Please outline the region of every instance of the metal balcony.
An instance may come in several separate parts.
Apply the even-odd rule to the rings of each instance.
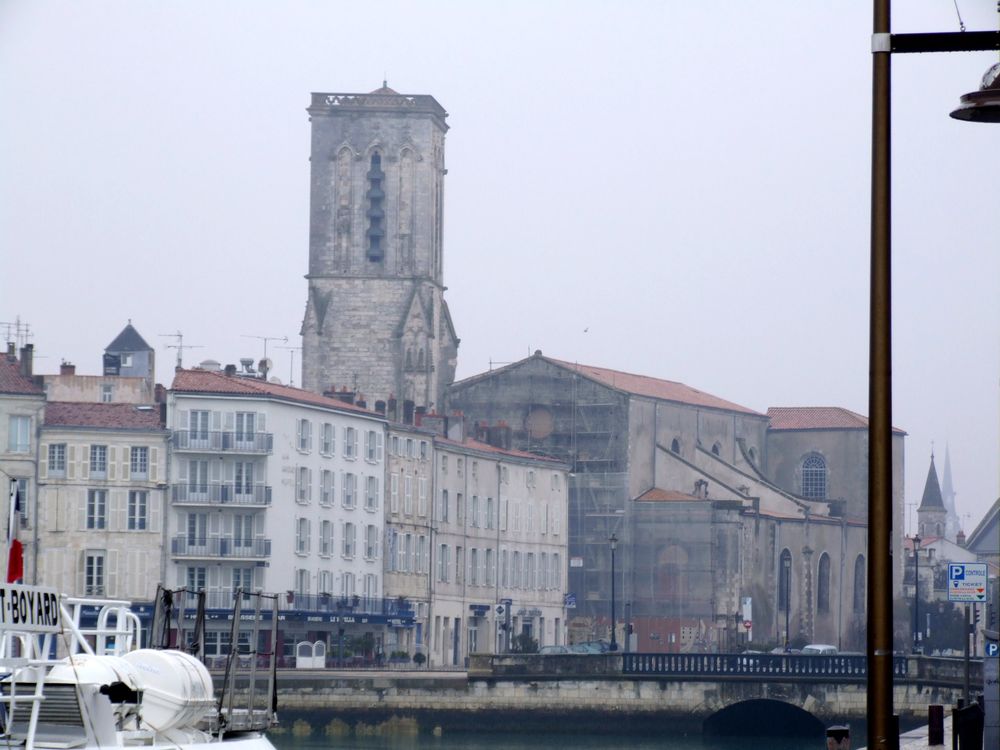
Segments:
[[[172,500],[175,504],[206,505],[268,506],[272,503],[272,489],[270,485],[256,484],[249,487],[227,483],[196,484],[184,483],[172,485]]]
[[[228,537],[191,537],[187,535],[179,535],[172,538],[171,543],[171,554],[176,557],[202,559],[213,558],[246,559],[263,559],[271,556],[271,540],[264,538],[247,539]]]
[[[177,430],[172,433],[171,439],[174,451],[197,453],[214,453],[259,454],[263,455],[270,454],[273,449],[273,433],[260,432],[250,433],[238,433],[234,431],[201,431]]]

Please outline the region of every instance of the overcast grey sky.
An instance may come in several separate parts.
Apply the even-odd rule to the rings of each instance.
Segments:
[[[101,352],[129,319],[157,350],[159,379],[169,385],[175,354],[163,334],[181,330],[191,346],[184,364],[262,355],[260,336],[287,336],[295,346],[307,295],[309,92],[365,92],[387,83],[401,93],[432,94],[448,111],[445,253],[447,296],[461,341],[460,378],[541,349],[552,356],[680,381],[762,412],[769,406],[836,405],[867,413],[871,3],[785,1],[531,2],[63,2],[0,0],[0,249],[0,320],[30,323],[41,372],[54,372],[64,358],[86,373],[99,372]],[[940,473],[948,443],[959,507],[976,522],[998,494],[1000,363],[1000,247],[996,229],[1000,127],[956,122],[946,115],[997,57],[977,54],[894,56],[894,423],[907,431],[906,502],[920,500],[933,441]],[[893,31],[951,31],[959,28],[952,0],[896,0]],[[996,0],[959,0],[969,30],[997,28]],[[271,343],[269,353],[287,382],[291,353]]]

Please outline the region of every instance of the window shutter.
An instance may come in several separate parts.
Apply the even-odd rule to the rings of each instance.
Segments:
[[[86,552],[81,550],[78,554],[77,577],[77,590],[81,595],[85,595],[86,577]]]
[[[66,474],[67,478],[71,479],[75,477],[76,463],[75,457],[76,451],[74,445],[71,444],[67,446],[66,467]]]
[[[162,497],[160,492],[150,492],[148,500],[149,524],[149,530],[155,532],[161,531],[161,509]]]
[[[108,550],[106,554],[106,596],[113,597],[118,595],[118,560],[119,554],[117,550]]]
[[[130,477],[130,454],[131,450],[130,447],[122,447],[121,452],[121,476],[122,480],[128,480]]]
[[[186,410],[176,410],[176,420],[175,429],[187,430],[189,427],[189,412]]]
[[[229,462],[219,462],[224,464],[223,465],[222,469],[224,473],[223,481],[230,483],[235,482],[235,463]]]
[[[188,460],[179,460],[177,470],[178,479],[182,481],[182,482],[186,482],[188,475]]]
[[[384,450],[384,436],[380,431],[377,435],[377,460],[381,462],[383,460]]]
[[[108,471],[107,473],[108,479],[113,480],[117,478],[117,447],[113,446],[109,446],[107,450]]]
[[[211,513],[208,518],[209,522],[208,527],[209,534],[213,536],[218,536],[220,532],[220,518],[221,514],[217,513]]]
[[[83,531],[87,530],[87,514],[88,494],[85,489],[79,496],[78,513],[78,530]]]
[[[80,476],[85,479],[89,477],[90,445],[86,446],[82,446],[80,452]]]
[[[118,531],[124,528],[121,524],[118,512],[119,504],[119,493],[114,491],[110,491],[105,493],[105,528],[109,531]]]
[[[39,448],[39,477],[42,479],[47,478],[47,468],[48,444],[41,444]]]
[[[158,478],[158,449],[155,447],[150,447],[149,452],[149,478],[151,482],[156,482]]]
[[[313,426],[311,421],[307,421],[305,425],[307,432],[306,431],[307,441],[307,450],[311,451],[313,448]]]
[[[221,477],[222,471],[221,461],[211,461],[210,464],[211,481],[214,483],[217,483],[221,481]]]
[[[306,527],[306,541],[305,548],[306,552],[311,552],[311,519],[307,520]]]
[[[228,432],[235,430],[235,413],[227,411],[224,415],[224,430]]]
[[[266,431],[266,414],[262,412],[258,412],[256,416],[255,421],[256,425],[255,425],[258,432],[262,432]]]
[[[215,431],[219,431],[223,428],[221,427],[222,421],[222,413],[219,411],[212,411],[211,414],[211,429]]]

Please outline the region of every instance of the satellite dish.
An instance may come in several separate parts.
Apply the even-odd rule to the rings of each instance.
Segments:
[[[269,358],[262,358],[258,364],[258,370],[265,373],[270,371],[273,367],[273,361]]]

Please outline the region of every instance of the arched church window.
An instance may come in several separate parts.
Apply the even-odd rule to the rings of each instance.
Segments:
[[[781,553],[779,561],[778,590],[777,594],[778,608],[781,611],[786,611],[789,606],[791,587],[791,555],[789,550],[785,549]]]
[[[801,479],[802,490],[801,495],[806,498],[825,499],[827,490],[826,484],[827,476],[827,471],[825,459],[821,455],[813,454],[806,457],[802,464]]]
[[[679,440],[675,438],[671,444],[671,452],[680,455],[680,445]]]
[[[376,262],[383,260],[384,256],[383,242],[385,235],[384,221],[385,215],[384,206],[385,194],[383,188],[385,176],[381,166],[381,156],[376,152],[371,155],[370,168],[367,174],[368,188],[366,195],[368,202],[367,216],[368,222],[367,238],[368,242],[367,255],[369,261]]]
[[[425,365],[425,353],[423,348],[420,348],[418,352],[417,365],[420,370],[424,369]]]
[[[405,369],[412,369],[413,363],[412,349],[407,347],[405,355]]]
[[[830,608],[830,555],[824,552],[821,557],[819,563],[817,581],[817,612],[829,612]]]
[[[853,604],[853,612],[862,614],[865,610],[866,598],[866,576],[865,559],[863,555],[858,555],[855,562],[854,571]]]

